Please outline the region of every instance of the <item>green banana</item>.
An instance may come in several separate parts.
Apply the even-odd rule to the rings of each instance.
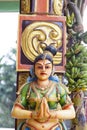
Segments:
[[[73,56],[74,52],[74,49],[72,48],[70,48],[71,53]]]
[[[82,79],[83,78],[87,78],[87,71],[83,71],[79,73],[78,76],[78,77]]]
[[[81,68],[85,68],[84,67],[86,68],[87,67],[87,63],[81,63],[83,62],[77,64],[77,66]]]
[[[77,78],[80,72],[80,68],[74,67],[74,78]]]
[[[69,58],[73,55],[72,54],[70,51],[71,50],[68,50],[65,55],[68,59]]]
[[[76,58],[74,54],[71,58],[72,64],[73,62],[73,65],[76,60]]]
[[[74,67],[72,67],[71,72],[71,76],[74,80],[75,71]]]
[[[67,77],[68,78],[72,77],[71,76],[67,71],[65,74]]]
[[[68,65],[71,67],[73,67],[73,63],[70,61],[69,60]]]
[[[85,85],[87,85],[87,83],[85,82],[81,83],[79,86],[81,87]]]
[[[73,79],[69,77],[69,82],[73,85],[75,83],[74,79]]]
[[[80,59],[75,58],[75,60],[73,64],[73,66],[78,67],[80,66],[78,64],[79,60]]]
[[[87,63],[83,63],[82,62],[81,67],[87,67]]]
[[[80,45],[78,44],[80,43],[75,43],[73,47],[75,51],[78,47]]]
[[[71,75],[73,79],[77,78],[80,72],[80,68],[74,67],[72,67],[71,71]]]
[[[74,51],[76,55],[77,54],[83,50],[84,48],[85,47],[81,44],[79,45],[78,46]]]
[[[84,83],[85,81],[86,80],[78,79],[77,82],[77,86],[78,86]]]
[[[87,67],[83,67],[79,70],[83,71],[87,71]]]

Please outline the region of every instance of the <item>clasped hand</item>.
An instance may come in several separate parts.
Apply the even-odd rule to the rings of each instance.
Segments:
[[[39,110],[32,113],[32,117],[35,119],[42,119],[49,118],[51,116],[50,113],[49,107],[47,101],[45,97],[43,97],[43,98],[40,105],[40,109]]]

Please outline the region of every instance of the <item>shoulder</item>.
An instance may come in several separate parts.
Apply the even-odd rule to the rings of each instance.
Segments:
[[[56,84],[56,89],[58,92],[59,93],[63,95],[63,94],[67,94],[67,90],[65,85],[59,82],[57,83]]]
[[[22,85],[19,89],[17,93],[18,95],[22,94],[23,95],[29,90],[30,84],[31,83],[26,83]]]
[[[60,95],[61,98],[63,95],[67,95],[67,92],[65,86],[64,87],[61,83],[60,85],[60,82],[50,81],[52,82],[50,87],[50,91],[54,90],[55,88],[56,94]]]

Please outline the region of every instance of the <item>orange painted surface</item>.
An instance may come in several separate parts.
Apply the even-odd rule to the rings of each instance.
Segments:
[[[49,4],[49,0],[35,0],[35,12],[40,13],[47,13],[48,11]]]

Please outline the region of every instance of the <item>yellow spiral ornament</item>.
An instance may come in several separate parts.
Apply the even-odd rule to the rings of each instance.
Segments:
[[[30,24],[24,29],[24,31],[22,33],[22,39],[21,44],[22,50],[25,56],[32,62],[33,62],[38,55],[42,53],[43,53],[43,48],[44,48],[52,43],[55,43],[56,47],[58,48],[62,46],[62,29],[56,24],[48,22],[34,22]],[[62,53],[59,52],[54,58],[53,61],[54,59],[54,64],[58,64],[61,63],[62,57]],[[44,43],[46,44],[43,44]]]

